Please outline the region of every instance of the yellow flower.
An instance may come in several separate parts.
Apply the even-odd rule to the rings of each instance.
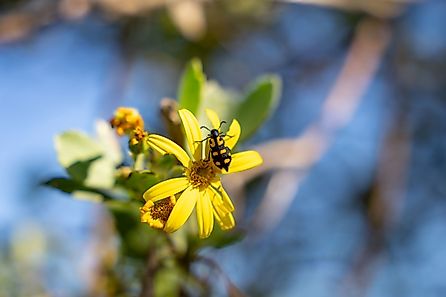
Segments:
[[[223,230],[231,229],[236,225],[232,213],[234,209],[233,203],[221,185],[220,174],[228,174],[250,169],[263,163],[261,156],[256,151],[249,151],[233,154],[231,163],[228,171],[223,172],[214,165],[212,161],[206,158],[206,142],[200,142],[203,138],[198,121],[190,111],[182,108],[179,113],[185,132],[189,154],[174,142],[160,135],[150,134],[147,138],[148,144],[154,149],[164,154],[174,154],[184,167],[184,176],[167,180],[159,183],[147,190],[143,195],[147,203],[142,209],[156,206],[157,202],[173,198],[165,198],[179,195],[165,223],[162,222],[157,226],[167,232],[173,232],[179,229],[187,220],[196,206],[196,213],[200,238],[206,238],[211,234],[215,219]],[[241,130],[238,120],[233,120],[225,138],[226,145],[231,149],[235,146],[239,138]],[[220,121],[216,113],[211,110],[205,110],[214,128],[218,129]],[[144,220],[149,216],[145,215]]]
[[[144,206],[140,208],[141,222],[149,223],[149,226],[158,229],[162,229],[164,226],[176,202],[174,195],[170,197],[156,202],[148,201]]]
[[[110,121],[111,126],[116,129],[117,134],[121,136],[125,134],[130,134],[134,130],[138,128],[142,130],[144,129],[144,122],[141,116],[137,110],[133,108],[124,107],[120,107],[115,110],[114,116]]]

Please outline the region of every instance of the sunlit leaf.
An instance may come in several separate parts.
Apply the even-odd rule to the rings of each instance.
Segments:
[[[281,90],[281,81],[279,77],[275,75],[269,75],[262,77],[251,86],[244,99],[240,104],[236,113],[236,119],[240,122],[242,129],[240,140],[244,140],[255,132],[268,117],[270,116],[277,106],[279,101]]]
[[[86,186],[97,188],[111,188],[114,184],[114,176],[115,166],[118,159],[113,159],[109,157],[104,153],[105,149],[101,146],[99,142],[80,132],[72,131],[68,131],[55,137],[55,145],[58,156],[59,162],[67,169],[67,173],[74,179],[82,183]]]
[[[59,162],[62,166],[66,168],[75,163],[78,162],[91,160],[98,157],[103,155],[103,150],[101,146],[95,140],[91,138],[87,135],[81,132],[75,131],[68,131],[55,136],[55,146]]]
[[[102,147],[106,148],[104,151],[104,156],[112,161],[116,165],[120,164],[123,160],[123,156],[122,152],[116,133],[112,128],[108,121],[101,120],[97,120],[96,123],[96,130],[98,141]]]
[[[204,85],[206,80],[205,76],[202,69],[202,65],[199,59],[192,59],[186,67],[183,73],[180,83],[177,95],[180,108],[186,108],[194,114],[196,114],[199,108],[202,98]]]
[[[106,158],[100,158],[92,163],[89,169],[87,179],[86,177],[85,184],[87,186],[101,188],[112,188],[115,182],[115,166],[114,162],[110,159]]]
[[[72,196],[79,200],[83,200],[93,202],[99,202],[103,201],[103,196],[100,194],[92,192],[86,191],[74,191],[73,193],[72,191]]]
[[[230,123],[234,117],[234,112],[238,105],[240,94],[239,94],[231,89],[221,87],[216,81],[207,81],[206,85],[204,90],[203,101],[201,105],[200,112],[197,116],[199,122],[209,127],[212,126],[207,117],[205,113],[205,109],[209,108],[213,110],[217,113],[221,120],[224,120],[228,123]],[[223,131],[229,127],[223,127]]]

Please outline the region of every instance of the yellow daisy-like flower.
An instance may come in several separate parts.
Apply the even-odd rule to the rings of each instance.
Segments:
[[[264,161],[256,151],[247,151],[233,154],[231,163],[228,171],[223,172],[215,166],[211,160],[206,158],[206,151],[203,146],[207,142],[200,142],[203,138],[198,121],[190,111],[182,108],[179,113],[184,129],[190,154],[189,154],[174,142],[160,135],[150,134],[147,139],[150,146],[154,149],[164,154],[174,154],[184,167],[185,173],[183,177],[174,178],[158,183],[146,191],[143,196],[147,203],[141,208],[142,220],[167,232],[173,232],[179,229],[187,220],[196,206],[196,213],[200,238],[206,238],[211,234],[215,219],[223,230],[232,229],[236,224],[233,216],[234,206],[231,200],[221,184],[220,175],[233,173],[249,169],[259,165]],[[241,130],[238,120],[233,120],[224,139],[227,147],[231,149],[235,146],[239,138]],[[214,128],[218,129],[220,121],[216,113],[208,109],[206,113]],[[160,202],[168,200],[171,207],[156,207]],[[171,198],[178,194],[178,199]],[[161,215],[165,219],[158,219]]]
[[[144,130],[144,122],[141,116],[137,110],[133,108],[125,107],[120,107],[115,110],[114,117],[110,121],[111,126],[116,129],[117,134],[121,136],[125,134],[130,134],[133,130],[137,129]]]
[[[161,200],[155,203],[149,200],[144,206],[140,208],[141,222],[149,223],[149,226],[158,229],[162,229],[167,221],[168,217],[174,206],[176,202],[175,197],[171,195],[171,197]]]

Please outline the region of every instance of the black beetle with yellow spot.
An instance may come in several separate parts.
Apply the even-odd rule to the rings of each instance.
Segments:
[[[210,132],[206,138],[202,141],[209,139],[208,144],[209,142],[210,153],[212,160],[216,167],[220,169],[224,169],[227,171],[229,170],[229,166],[232,160],[231,153],[230,149],[226,146],[223,137],[227,136],[225,134],[219,131],[220,128],[223,123],[227,123],[225,121],[221,121],[219,129],[214,129],[208,130],[210,129],[204,126],[200,128],[205,128]]]

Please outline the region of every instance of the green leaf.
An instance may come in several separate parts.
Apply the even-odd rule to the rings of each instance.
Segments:
[[[78,161],[66,168],[67,172],[73,180],[75,180],[87,186],[97,188],[112,188],[115,182],[115,173],[114,162],[110,159],[97,157],[90,160],[82,161]]]
[[[114,175],[117,159],[113,160],[104,153],[105,150],[99,142],[80,132],[74,131],[68,131],[56,136],[55,141],[55,145],[59,161],[62,166],[66,168],[69,175],[75,180],[82,183],[86,186],[98,188],[112,188],[114,184]]]
[[[186,67],[182,75],[178,91],[177,96],[180,108],[186,108],[194,114],[198,112],[199,107],[201,103],[204,85],[206,80],[206,78],[203,72],[202,67],[200,60],[195,58],[196,59],[192,59]]]
[[[97,189],[83,185],[82,183],[76,180],[67,178],[53,178],[43,183],[43,185],[58,189],[66,193],[72,194],[76,194],[76,198],[81,197],[86,200],[96,201],[101,200],[110,200],[115,198],[110,196],[107,192]]]
[[[45,182],[43,182],[43,185],[49,186],[60,190],[67,193],[71,193],[77,190],[85,189],[85,188],[82,184],[77,181],[71,179],[63,178],[53,178]]]
[[[144,192],[152,186],[159,182],[159,178],[151,172],[143,171],[134,171],[125,179],[119,180],[119,183],[127,189],[133,192],[135,196],[141,199]]]
[[[106,158],[100,158],[92,163],[88,171],[88,175],[85,181],[85,185],[87,186],[99,188],[110,189],[114,186],[115,182],[115,166],[113,160]]]
[[[87,135],[81,132],[73,131],[68,131],[55,136],[55,146],[58,157],[59,162],[63,167],[67,168],[71,165],[77,162],[92,160],[93,159],[103,155],[103,149],[96,141],[92,139]]]
[[[66,168],[67,172],[73,180],[83,183],[87,177],[90,167],[94,161],[98,160],[99,158],[100,157],[95,157],[95,158],[88,160],[82,161],[78,161],[72,164]]]
[[[234,112],[237,108],[239,103],[240,94],[228,88],[224,88],[218,84],[218,82],[210,80],[206,82],[203,95],[203,101],[199,113],[197,117],[200,123],[208,127],[211,127],[211,124],[207,117],[205,113],[205,109],[209,108],[215,111],[219,116],[220,120],[224,120],[230,124],[230,123],[234,117]]]
[[[103,148],[104,157],[108,159],[112,160],[115,165],[119,165],[123,160],[123,156],[122,152],[116,133],[112,128],[109,122],[102,120],[98,120],[95,125],[98,142]]]
[[[236,113],[236,119],[238,119],[241,125],[242,129],[240,140],[242,141],[253,134],[269,116],[270,116],[277,106],[279,101],[281,90],[281,79],[275,75],[268,75],[260,78],[250,87],[244,99],[240,104]]]

